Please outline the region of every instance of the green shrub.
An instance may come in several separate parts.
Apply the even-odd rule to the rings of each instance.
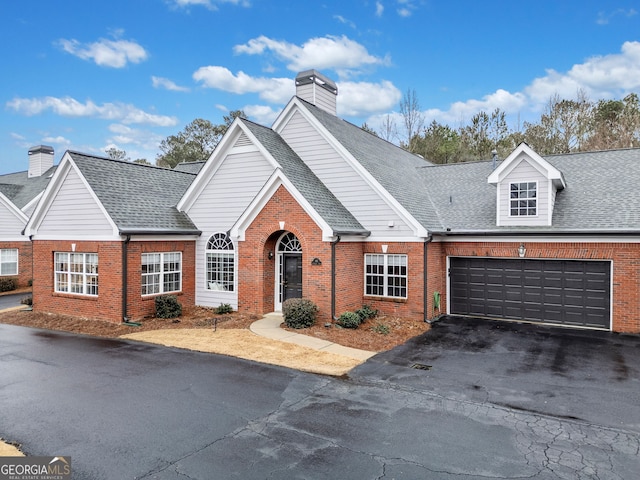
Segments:
[[[382,323],[378,323],[371,328],[375,333],[383,334],[381,335],[386,335],[390,333],[390,327],[386,324]]]
[[[360,315],[354,312],[346,312],[341,314],[339,318],[335,321],[338,325],[344,328],[357,329],[362,322]]]
[[[29,306],[31,306],[33,305],[33,301],[32,296],[27,296],[21,299],[21,304]]]
[[[182,312],[182,306],[175,295],[162,295],[155,298],[156,317],[161,318],[175,318],[181,316]]]
[[[284,320],[287,327],[298,329],[301,328],[307,328],[315,324],[318,308],[311,300],[302,298],[287,299],[283,304],[282,309]]]
[[[215,313],[218,314],[225,314],[232,313],[233,309],[231,305],[227,303],[223,304],[219,304],[221,305],[215,309]]]
[[[361,309],[356,310],[355,314],[358,314],[362,322],[375,317],[378,316],[379,312],[377,309],[374,309],[370,307],[371,306],[364,304]]]
[[[17,287],[17,283],[15,279],[13,278],[1,278],[0,281],[0,292],[3,292],[15,290]]]

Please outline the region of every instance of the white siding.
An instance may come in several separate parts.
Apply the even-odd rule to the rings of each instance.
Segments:
[[[304,118],[300,113],[296,112],[284,127],[280,134],[291,147],[310,168],[315,174],[356,218],[364,227],[372,232],[371,240],[377,236],[392,237],[405,237],[414,235],[412,231],[374,189],[342,157]],[[394,228],[389,228],[389,221],[394,222]]]
[[[199,229],[203,232],[196,244],[196,301],[197,305],[216,307],[223,303],[228,303],[237,310],[237,287],[235,292],[222,292],[207,290],[205,286],[205,277],[206,259],[205,255],[206,245],[211,235],[217,232],[225,232],[229,230],[245,210],[266,182],[273,171],[273,166],[257,151],[244,153],[229,154],[222,162],[219,168],[209,183],[203,190],[187,213]],[[236,260],[236,278],[237,276],[237,258]]]
[[[25,226],[25,222],[16,216],[7,206],[0,202],[0,241],[3,240],[7,241],[12,240],[28,240],[20,235]]]
[[[499,184],[499,190],[498,205],[499,225],[504,226],[522,226],[529,225],[533,226],[550,225],[551,220],[549,215],[551,195],[550,196],[551,182],[540,171],[535,168],[526,160],[522,160]],[[510,216],[510,184],[520,182],[537,182],[537,216]]]
[[[38,231],[38,235],[50,235],[55,234],[66,238],[73,236],[78,238],[85,237],[112,236],[113,232],[112,226],[95,199],[82,181],[76,170],[71,168],[64,179],[59,190],[53,199]]]
[[[333,115],[337,115],[336,105],[337,107],[337,95],[314,83],[299,85],[296,91],[297,96],[325,111]]]

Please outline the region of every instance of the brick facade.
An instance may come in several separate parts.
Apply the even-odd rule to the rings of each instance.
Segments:
[[[329,321],[331,317],[332,269],[332,243],[322,240],[322,231],[293,198],[285,188],[281,186],[245,231],[245,240],[238,244],[238,310],[261,314],[274,311],[276,256],[269,260],[269,252],[276,252],[276,241],[287,231],[296,235],[302,245],[303,287],[303,297],[311,299],[319,308],[318,321]],[[408,254],[408,299],[394,299],[364,296],[364,253],[382,253],[382,243],[340,241],[335,245],[336,285],[335,312],[337,316],[346,311],[353,311],[367,304],[387,315],[423,318],[424,312],[424,288],[423,261],[424,245],[420,243],[388,243],[388,253]],[[321,265],[312,265],[313,258],[320,259]],[[280,221],[285,222],[284,229],[280,228]]]
[[[25,287],[29,285],[32,279],[32,269],[33,249],[30,241],[4,241],[0,243],[0,249],[18,249],[18,276],[7,276],[2,278],[11,278],[15,279],[17,288]]]
[[[33,244],[34,264],[33,295],[33,306],[35,311],[72,315],[118,323],[123,321],[123,287],[122,266],[124,242],[118,241],[55,241],[35,240]],[[141,253],[182,251],[182,292],[177,294],[182,305],[193,305],[195,296],[195,241],[146,241],[144,242],[131,242],[126,246],[128,270],[127,285],[127,316],[131,321],[154,315],[155,309],[153,296],[141,297]],[[98,282],[99,295],[95,296],[54,292],[54,252],[71,252],[75,249],[76,253],[97,253],[99,265]]]

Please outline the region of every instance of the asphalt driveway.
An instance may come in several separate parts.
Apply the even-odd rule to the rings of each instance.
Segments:
[[[640,442],[638,427],[637,338],[628,336],[609,344],[598,335],[536,328],[449,318],[434,326],[432,331],[407,345],[374,357],[345,378],[324,377],[224,356],[199,353],[120,340],[98,338],[0,324],[0,436],[20,443],[28,455],[59,455],[72,457],[74,478],[83,480],[140,479],[158,480],[265,479],[439,479],[534,478],[538,480],[589,478],[618,480],[637,477]],[[585,342],[593,346],[589,362],[599,366],[598,358],[623,356],[626,367],[610,371],[607,382],[583,377],[586,372],[571,369],[574,353],[561,354],[548,366],[553,350],[543,352],[556,341],[559,346]],[[570,408],[572,400],[581,403],[565,417],[543,414]],[[539,345],[540,354],[524,349],[523,345]],[[410,368],[418,362],[431,370]]]
[[[396,383],[447,397],[510,408],[519,411],[542,414],[640,432],[640,336],[589,330],[580,330],[539,325],[452,316],[446,316],[434,324],[430,331],[392,350],[378,355],[351,372],[351,378],[376,378],[380,381]]]

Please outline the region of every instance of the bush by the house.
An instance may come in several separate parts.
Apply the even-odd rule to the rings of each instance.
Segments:
[[[373,332],[384,335],[388,335],[391,331],[391,330],[388,324],[382,323],[379,322],[371,328]]]
[[[155,298],[156,317],[161,318],[175,318],[181,316],[182,312],[182,306],[175,295],[162,295]]]
[[[285,323],[288,327],[297,329],[302,328],[307,328],[315,324],[318,308],[311,300],[302,298],[287,299],[283,304],[282,311]]]
[[[223,304],[219,304],[221,305],[215,309],[215,313],[218,314],[225,314],[232,313],[233,309],[231,305],[227,303]]]
[[[354,312],[343,312],[336,321],[338,325],[344,328],[357,329],[362,322],[360,315]]]
[[[5,292],[15,290],[17,287],[17,283],[15,279],[13,278],[1,278],[0,281],[0,292]]]
[[[29,306],[31,306],[33,305],[33,301],[32,296],[27,296],[21,299],[21,304]]]
[[[369,319],[375,318],[379,313],[378,309],[374,309],[368,305],[365,304],[359,309],[355,311],[356,315],[357,313],[361,319],[361,323]]]

